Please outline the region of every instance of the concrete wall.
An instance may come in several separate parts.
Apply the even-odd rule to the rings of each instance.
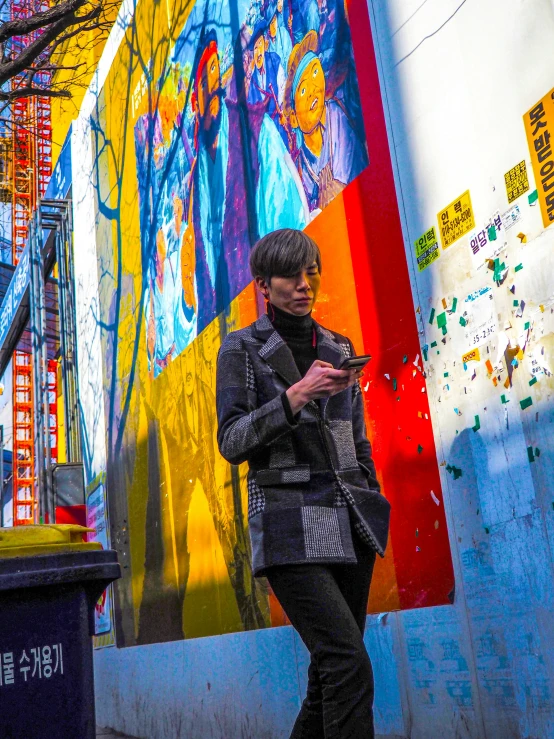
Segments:
[[[539,204],[528,201],[536,186],[522,117],[554,86],[554,16],[549,0],[426,0],[373,0],[370,10],[379,62],[408,259],[411,266],[414,303],[420,322],[422,348],[427,347],[427,385],[439,458],[457,583],[455,605],[368,618],[367,646],[375,664],[377,732],[388,737],[544,738],[554,736],[552,684],[554,669],[552,547],[554,531],[553,417],[554,309],[554,231],[543,227]],[[120,650],[108,649],[96,652],[97,722],[140,737],[226,737],[287,737],[303,694],[307,662],[304,648],[289,628]],[[480,254],[474,258],[470,244],[473,230],[450,246],[422,273],[417,272],[413,243],[432,226],[438,229],[437,213],[469,189],[477,233],[487,232],[485,251],[505,264],[508,272],[499,285]],[[518,200],[520,221],[509,229],[504,174],[525,159],[530,188]],[[473,347],[471,332],[482,321],[489,333],[479,346],[481,360],[463,363],[462,356]],[[493,304],[468,310],[467,296],[490,286]],[[501,227],[490,242],[488,227],[499,214]],[[437,314],[446,313],[446,335],[437,325]],[[416,541],[417,523],[405,534]],[[524,409],[520,403],[530,397],[533,405]],[[533,371],[539,380],[530,386]]]

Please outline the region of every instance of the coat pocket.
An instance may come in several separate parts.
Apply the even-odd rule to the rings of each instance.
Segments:
[[[310,465],[297,465],[292,467],[285,467],[259,470],[255,475],[256,483],[260,486],[268,486],[283,485],[310,482]]]

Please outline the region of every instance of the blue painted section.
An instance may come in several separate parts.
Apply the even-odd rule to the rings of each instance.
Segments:
[[[72,175],[71,172],[71,141],[72,127],[70,127],[53,171],[51,177],[45,196],[46,199],[63,199],[67,197],[71,184]]]

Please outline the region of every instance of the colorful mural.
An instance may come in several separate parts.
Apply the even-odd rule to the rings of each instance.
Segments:
[[[247,267],[250,248],[259,236],[281,226],[305,227],[319,242],[323,257],[323,284],[315,318],[352,338],[357,349],[374,355],[365,389],[369,428],[383,491],[393,501],[398,498],[388,556],[377,566],[370,606],[375,611],[451,602],[453,578],[444,512],[423,489],[441,490],[432,429],[417,420],[429,413],[412,305],[375,61],[356,68],[352,40],[362,48],[371,36],[365,7],[347,9],[341,0],[313,0],[197,2],[171,0],[161,4],[138,4],[90,117],[99,298],[90,297],[89,344],[101,337],[104,403],[86,413],[93,419],[85,449],[94,449],[94,417],[104,414],[106,431],[106,470],[97,469],[93,456],[86,460],[91,476],[105,472],[112,543],[118,550],[125,575],[114,590],[117,645],[127,646],[279,625],[285,617],[263,581],[252,578],[248,537],[245,468],[228,465],[217,452],[214,392],[215,360],[223,336],[255,320],[261,307]],[[403,529],[415,520],[429,545],[416,557]],[[409,416],[401,421],[410,442],[400,454],[391,432],[400,408]],[[391,274],[390,257],[395,254],[396,270]]]
[[[148,275],[144,310],[150,373],[156,378],[250,282],[248,259],[251,244],[261,236],[280,227],[303,227],[367,166],[368,159],[349,29],[342,3],[254,1],[236,10],[244,16],[237,36],[217,3],[197,2],[171,51],[168,68],[157,82],[157,105],[140,115],[134,128],[139,191],[143,269]]]

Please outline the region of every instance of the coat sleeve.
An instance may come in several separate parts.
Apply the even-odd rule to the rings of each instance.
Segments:
[[[356,457],[359,464],[365,469],[367,477],[369,488],[373,490],[380,490],[380,486],[376,474],[375,466],[372,457],[372,451],[370,442],[367,435],[364,412],[364,405],[362,392],[359,381],[352,388],[352,419],[354,440],[356,452]],[[355,354],[354,348],[351,343],[352,354]]]
[[[219,449],[223,457],[232,464],[239,464],[250,459],[255,453],[295,427],[297,423],[290,423],[286,415],[282,399],[279,395],[259,407],[254,370],[251,361],[240,337],[230,334],[222,344],[217,360],[216,402],[218,425],[217,437]]]

